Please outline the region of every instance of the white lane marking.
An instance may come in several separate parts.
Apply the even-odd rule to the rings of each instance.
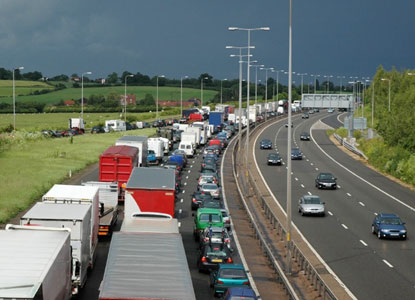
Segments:
[[[183,203],[184,199],[183,198],[179,201],[182,203]]]
[[[185,190],[183,190],[182,192],[184,195],[185,191]]]
[[[188,170],[188,173],[192,172],[190,171],[192,170]]]
[[[312,166],[315,164],[311,163],[309,164]]]
[[[339,188],[341,188],[341,186],[339,185],[336,186]]]
[[[369,245],[366,243],[362,240],[359,241],[363,244],[363,245],[367,247]]]
[[[178,222],[178,226],[180,229],[181,225],[181,222]]]
[[[388,262],[387,260],[383,259],[382,261],[388,266],[391,268],[393,268],[393,265]]]
[[[296,181],[298,181],[298,178],[295,178]]]
[[[390,194],[371,183],[352,171],[343,165],[338,162],[332,157],[322,149],[320,145],[318,145],[313,136],[312,130],[315,124],[317,124],[316,122],[312,127],[310,131],[311,135],[311,137],[316,146],[330,159],[335,163],[348,172],[353,175],[357,178],[369,185],[380,192],[394,200],[402,205],[415,212],[415,208],[407,204]]]
[[[310,159],[306,159],[307,163],[309,160]]]
[[[343,228],[344,227],[347,231],[348,227],[344,224],[341,224]]]
[[[193,166],[194,165],[189,166],[192,168]],[[190,170],[189,169],[189,171],[190,171]]]
[[[312,193],[308,191],[308,194],[311,195],[312,195]]]
[[[184,184],[186,187],[187,183],[187,182],[185,182]]]
[[[293,175],[293,172],[291,172],[291,175]]]
[[[302,188],[306,188],[305,187],[302,183],[301,186]]]
[[[333,213],[330,211],[328,211],[328,214],[332,216],[333,216]]]
[[[317,171],[320,169],[316,168],[314,169]]]
[[[188,177],[190,176],[186,176],[186,179],[190,178]]]
[[[360,202],[359,203],[360,205],[364,207],[366,205],[364,203]]]
[[[285,168],[288,169],[288,167]]]
[[[374,215],[378,216],[377,215],[379,214],[375,212]]]
[[[179,214],[183,213],[182,212],[182,209],[179,209]]]
[[[347,196],[351,197],[351,194],[349,193],[347,193]]]
[[[286,163],[282,162],[283,165],[286,165],[284,164]]]

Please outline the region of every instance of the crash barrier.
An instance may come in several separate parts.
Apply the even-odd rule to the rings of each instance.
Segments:
[[[280,220],[275,216],[258,187],[255,179],[249,174],[247,183],[244,175],[238,176],[238,171],[236,161],[236,157],[238,150],[238,146],[239,140],[234,143],[232,162],[233,164],[233,171],[242,203],[248,215],[251,226],[253,229],[255,238],[258,239],[261,248],[265,255],[268,259],[272,267],[278,276],[278,280],[284,287],[290,299],[300,299],[294,289],[280,264],[273,253],[269,244],[265,239],[260,230],[246,202],[244,195],[249,195],[249,186],[251,186],[254,192],[254,195],[260,204],[264,214],[277,233],[281,240],[286,240],[286,231]],[[290,242],[290,248],[293,260],[304,274],[320,297],[324,300],[328,299],[333,300],[338,299],[320,276],[319,273],[306,257],[293,240]],[[263,127],[265,124],[269,124],[272,120],[256,126],[251,132],[251,134]],[[245,137],[246,130],[241,134]],[[243,171],[239,170],[240,174]]]
[[[334,136],[337,141],[343,146],[350,151],[362,157],[366,160],[369,158],[363,153],[363,152],[358,149],[353,145],[350,143],[344,138],[335,133],[334,132]]]

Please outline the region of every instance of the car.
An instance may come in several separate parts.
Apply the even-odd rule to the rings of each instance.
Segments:
[[[291,160],[302,160],[302,153],[299,148],[292,148],[291,153]]]
[[[214,159],[216,162],[217,163],[219,159],[218,155],[215,153],[209,153],[205,155],[204,159]]]
[[[219,210],[221,211],[224,224],[225,228],[227,228],[229,231],[231,226],[230,221],[230,215],[227,210],[228,209],[222,208]]]
[[[221,142],[222,148],[226,148],[228,145],[228,139],[224,136],[220,136],[216,138],[219,139]]]
[[[228,288],[233,287],[250,287],[250,283],[246,272],[243,265],[239,264],[219,264],[217,271],[213,271],[210,275],[210,283],[213,288],[214,296],[222,295],[226,292]],[[243,297],[238,299],[244,299]]]
[[[172,155],[179,155],[183,157],[183,167],[186,167],[188,160],[186,154],[186,152],[180,149],[177,149],[172,152]]]
[[[201,172],[203,172],[205,170],[210,170],[210,171],[215,173],[217,172],[217,168],[216,163],[202,163],[201,166]]]
[[[212,174],[208,173],[209,174],[203,174],[199,177],[198,182],[198,187],[199,187],[207,183],[213,183],[217,184],[218,182],[218,181],[217,177]]]
[[[206,147],[203,151],[203,156],[201,157],[205,158],[206,156],[207,155],[211,153],[218,155],[220,154],[220,147],[216,145],[217,146],[212,146],[214,145]]]
[[[310,139],[310,135],[306,132],[302,132],[300,135],[300,140],[302,140],[309,141]]]
[[[314,112],[318,113],[319,112],[319,108],[314,108]]]
[[[282,160],[279,154],[277,153],[270,153],[267,158],[267,164],[270,165],[280,165],[282,164]]]
[[[93,134],[98,133],[105,133],[105,131],[104,127],[100,126],[95,126],[91,129],[91,133]]]
[[[220,189],[217,184],[213,183],[206,183],[201,186],[199,190],[202,192],[209,192],[212,196],[214,198],[220,198]]]
[[[260,149],[272,149],[272,142],[268,139],[264,139],[260,141]]]
[[[227,229],[223,227],[207,227],[200,236],[200,245],[201,249],[204,245],[211,243],[219,244],[223,244],[233,251],[231,248],[231,239],[229,233]]]
[[[217,164],[217,160],[216,158],[212,156],[210,156],[206,157],[202,162],[201,165],[202,169],[205,165],[214,165],[216,168]]]
[[[336,189],[337,187],[337,181],[336,183],[337,178],[336,178],[330,173],[319,173],[317,176],[316,180],[315,178],[315,186],[319,189]]]
[[[309,114],[308,113],[304,113],[302,116],[302,119],[308,119],[309,118]]]
[[[195,241],[199,241],[199,237],[201,232],[206,228],[210,226],[215,227],[224,227],[224,224],[222,215],[221,211],[217,209],[204,208],[200,208],[195,211],[197,212],[192,214],[194,217],[194,228],[193,233]]]
[[[314,114],[314,110],[312,109],[311,108],[308,112],[308,114]]]
[[[398,215],[394,214],[380,213],[374,219],[372,223],[371,230],[373,234],[377,234],[378,239],[385,238],[396,238],[407,239],[407,230],[404,222],[400,219]]]
[[[253,289],[249,287],[230,287],[232,288],[228,288],[223,297],[223,300],[242,300],[240,299],[249,300],[257,300],[259,299],[256,295]]]
[[[209,272],[213,271],[218,270],[220,264],[232,264],[233,261],[230,249],[225,245],[220,243],[216,244],[214,243],[210,243],[203,246],[199,253],[199,257],[197,263],[199,272]]]
[[[288,123],[285,123],[286,124],[284,125],[287,129],[289,127]],[[291,127],[293,127],[293,123],[291,123]]]
[[[182,168],[182,167],[178,161],[167,161],[164,165],[164,167],[169,168],[173,168],[171,169],[176,168],[177,170],[177,171],[181,172]]]
[[[193,210],[197,210],[199,207],[200,209],[200,205],[205,199],[208,200],[213,200],[213,197],[208,193],[197,191],[193,193],[192,197],[191,208]]]
[[[334,108],[330,108],[326,111],[329,113],[333,113],[334,112]]]
[[[307,214],[312,215],[319,215],[324,216],[325,214],[325,202],[322,202],[319,196],[313,195],[305,195],[301,197],[299,201],[298,208],[299,213],[303,216]]]

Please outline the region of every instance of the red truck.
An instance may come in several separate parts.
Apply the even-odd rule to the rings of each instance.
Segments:
[[[137,167],[138,163],[138,150],[136,147],[124,146],[110,146],[105,152],[101,154],[99,164],[99,181],[104,182],[118,182],[119,197],[119,201],[124,201],[124,191],[123,186],[129,179],[132,171],[134,167]]]
[[[126,185],[125,202],[125,217],[137,212],[155,212],[168,214],[174,218],[175,200],[175,170],[171,169],[157,168],[134,168],[134,169]]]
[[[201,114],[197,113],[193,113],[189,115],[189,122],[199,122],[203,121],[203,118]]]

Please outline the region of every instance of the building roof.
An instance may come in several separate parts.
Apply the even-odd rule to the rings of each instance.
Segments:
[[[101,156],[106,155],[128,156],[136,156],[138,152],[138,150],[136,147],[132,147],[123,145],[124,146],[112,146],[110,147],[101,154]]]
[[[175,190],[175,170],[162,168],[134,168],[127,183],[126,189],[146,189],[169,190]]]

